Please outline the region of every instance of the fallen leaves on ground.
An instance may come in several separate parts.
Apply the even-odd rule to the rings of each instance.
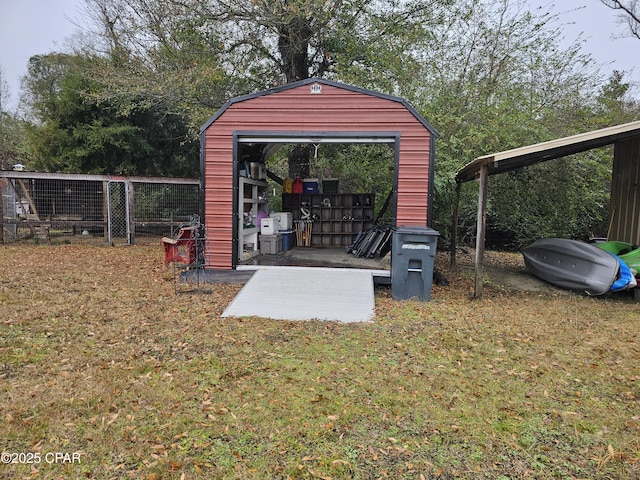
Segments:
[[[376,321],[371,324],[343,324],[332,322],[291,322],[254,318],[232,319],[219,316],[242,286],[214,284],[210,294],[176,294],[173,270],[163,266],[160,245],[119,248],[78,245],[12,245],[0,247],[0,406],[3,424],[0,434],[2,453],[40,453],[41,462],[0,464],[0,478],[244,478],[549,478],[640,478],[639,357],[640,308],[628,297],[591,298],[538,291],[515,291],[490,283],[481,300],[471,300],[472,278],[467,258],[460,270],[449,270],[446,254],[438,259],[438,266],[450,281],[450,286],[433,285],[432,302],[394,301],[388,288],[376,288]],[[490,253],[490,266],[520,270],[519,257]],[[78,453],[81,462],[46,462],[46,453]]]

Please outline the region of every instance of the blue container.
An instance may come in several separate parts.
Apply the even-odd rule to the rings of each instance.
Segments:
[[[304,179],[303,184],[303,192],[306,193],[318,193],[319,189],[318,179]]]
[[[282,236],[282,250],[285,251],[289,250],[295,246],[295,241],[294,230],[280,230],[279,232]]]

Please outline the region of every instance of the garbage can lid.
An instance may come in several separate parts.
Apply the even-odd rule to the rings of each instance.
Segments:
[[[439,232],[429,227],[421,226],[397,226],[394,230],[399,233],[404,234],[414,234],[423,235],[440,236]]]

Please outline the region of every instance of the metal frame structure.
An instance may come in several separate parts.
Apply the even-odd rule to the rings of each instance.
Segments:
[[[177,224],[184,223],[192,215],[200,215],[200,179],[48,173],[22,171],[0,171],[0,244],[19,238],[18,230],[29,229],[35,237],[35,231],[56,231],[74,235],[84,232],[104,238],[105,242],[129,245],[135,243],[137,236],[161,237],[170,234]],[[123,186],[119,190],[116,185]]]
[[[456,174],[457,190],[457,198],[453,216],[452,255],[451,261],[455,266],[455,258],[461,183],[477,180],[479,185],[476,244],[475,277],[474,297],[481,297],[483,288],[484,262],[488,176],[518,169],[529,165],[559,158],[612,144],[615,145],[614,162],[614,187],[616,183],[616,171],[625,165],[634,165],[636,169],[640,162],[640,120],[629,123],[597,130],[479,157],[461,168]],[[638,219],[635,195],[627,200],[620,200],[630,213],[629,219]],[[624,155],[617,153],[621,146],[626,146]],[[630,239],[634,244],[637,239]],[[636,191],[634,186],[631,190]]]

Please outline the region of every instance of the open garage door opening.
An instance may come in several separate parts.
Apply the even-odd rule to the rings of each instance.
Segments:
[[[374,136],[361,135],[277,136],[260,136],[246,133],[238,135],[235,152],[237,199],[234,206],[237,228],[234,255],[238,267],[253,265],[334,266],[377,269],[388,265],[385,235],[395,223],[395,204],[394,197],[397,185],[398,136],[394,133],[383,134],[379,132]],[[365,251],[361,248],[365,234],[372,236]]]

